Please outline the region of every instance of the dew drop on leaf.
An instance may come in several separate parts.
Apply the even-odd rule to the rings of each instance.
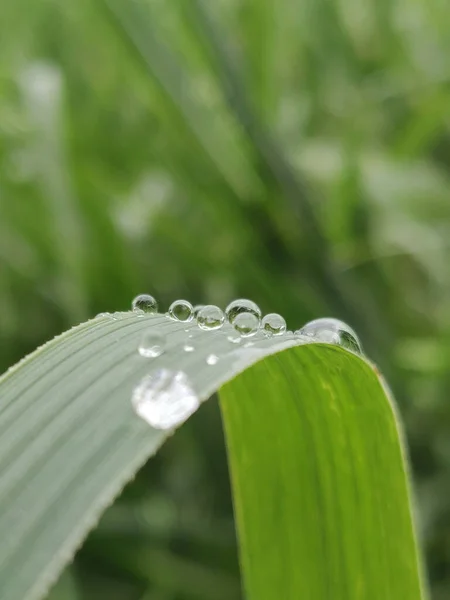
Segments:
[[[187,352],[193,352],[195,351],[195,347],[190,343],[185,343],[183,347],[184,351]]]
[[[321,318],[308,323],[295,333],[312,338],[316,341],[339,345],[347,349],[357,353],[362,353],[362,349],[357,335],[352,328],[342,321],[332,318]]]
[[[166,340],[164,336],[156,332],[149,331],[143,335],[138,349],[140,355],[147,358],[155,358],[163,354],[165,347]]]
[[[157,302],[153,296],[146,294],[142,294],[135,297],[132,303],[132,308],[134,312],[138,313],[141,311],[144,313],[152,314],[158,312],[158,306]]]
[[[250,313],[257,317],[260,322],[262,313],[258,305],[252,301],[247,299],[236,299],[229,304],[226,308],[225,313],[228,320],[233,325],[236,316],[242,313]]]
[[[176,300],[170,305],[168,313],[171,319],[182,322],[188,322],[192,320],[194,315],[194,311],[193,307],[191,303],[185,300]]]
[[[199,327],[203,330],[214,330],[218,329],[222,327],[225,321],[225,316],[221,308],[217,306],[213,305],[207,305],[202,307],[199,311],[197,315],[197,323]]]
[[[200,304],[196,305],[195,304],[193,311],[194,309],[194,318],[197,318],[199,311],[206,305]]]
[[[193,389],[187,376],[184,372],[167,369],[157,369],[149,375],[145,376],[133,390],[131,401],[134,409],[137,414],[154,428],[166,430],[174,428],[184,422],[190,415],[196,411],[200,404],[198,396]]]
[[[265,315],[262,321],[262,328],[264,333],[268,336],[272,336],[283,335],[286,331],[286,322],[284,318],[280,315],[276,313],[271,313],[266,315]]]
[[[243,337],[249,337],[254,335],[258,332],[260,325],[260,318],[253,313],[249,312],[242,312],[237,314],[233,320],[233,326],[239,334]]]
[[[213,366],[211,365],[216,365],[219,359],[217,355],[213,354],[210,354],[206,359],[207,364]]]

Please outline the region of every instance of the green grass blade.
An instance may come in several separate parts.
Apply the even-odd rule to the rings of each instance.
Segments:
[[[267,359],[241,378],[234,377],[253,364],[278,351],[299,344],[292,335],[279,340],[265,338],[262,332],[253,338],[251,348],[229,342],[230,326],[214,332],[203,332],[194,324],[177,323],[161,315],[138,317],[131,313],[122,313],[115,319],[104,317],[82,324],[37,350],[0,379],[0,588],[2,600],[36,600],[43,597],[102,513],[146,460],[159,448],[169,433],[151,428],[133,413],[130,400],[133,387],[154,368],[162,367],[185,371],[201,401],[232,379],[225,391],[224,404],[240,518],[248,509],[238,477],[241,466],[236,459],[241,443],[247,465],[256,465],[247,475],[267,498],[259,503],[243,537],[244,565],[252,595],[257,563],[244,558],[268,532],[257,530],[257,521],[274,498],[272,484],[278,482],[279,503],[285,502],[289,509],[278,518],[287,520],[279,534],[298,529],[291,506],[299,499],[299,481],[306,486],[307,478],[291,479],[292,468],[299,465],[288,457],[303,457],[313,487],[304,494],[310,501],[319,493],[313,477],[322,482],[323,522],[317,522],[320,513],[311,501],[311,526],[311,556],[322,539],[329,540],[330,576],[336,577],[336,585],[345,585],[346,598],[355,598],[360,579],[375,571],[385,551],[379,543],[388,543],[389,557],[395,544],[398,550],[388,571],[381,571],[377,589],[386,590],[394,571],[403,583],[403,571],[411,571],[409,599],[419,598],[415,551],[403,466],[391,409],[371,368],[355,356],[323,346],[308,345]],[[345,433],[354,435],[351,441],[357,448],[361,438],[373,441],[372,451],[384,458],[377,475],[365,471],[364,453],[360,470],[348,471],[349,463],[333,471],[327,461],[340,456],[330,455],[333,418],[345,420],[336,443],[343,443]],[[350,494],[352,484],[361,490],[363,506],[357,510],[367,511],[369,519],[353,541],[351,532],[338,528],[339,520],[355,508],[355,498]],[[302,419],[293,410],[298,397],[315,402],[320,389],[323,396],[334,401],[324,405],[322,413],[310,414],[315,438],[305,438]],[[143,331],[156,330],[167,338],[165,353],[156,359],[144,359],[137,351]],[[355,570],[366,565],[359,556],[362,535],[373,535],[375,561],[367,573]],[[292,545],[292,554],[286,553],[286,559],[294,559],[299,572],[309,571],[308,554],[301,555],[302,542],[291,536],[284,541]],[[294,573],[286,585],[286,594],[260,597],[298,598],[307,578]],[[291,408],[279,422],[281,437],[260,438],[276,425],[273,401]],[[260,562],[261,578],[272,572],[269,584],[280,579],[276,560],[270,568],[265,561]],[[280,479],[274,465],[286,451],[286,480]],[[318,460],[307,462],[313,442],[322,450]],[[396,497],[384,506],[381,492],[395,489]],[[221,357],[215,366],[208,365],[205,358],[212,352]],[[239,394],[242,389],[251,395],[234,403],[229,396]],[[257,454],[268,459],[265,472],[256,463]],[[387,531],[383,524],[393,526],[393,541],[383,539]],[[375,427],[380,437],[367,435],[364,426]],[[372,526],[373,513],[381,521],[378,533]],[[185,352],[183,346],[188,339],[196,351]],[[239,443],[244,416],[250,420]],[[344,551],[338,564],[334,554],[341,546]],[[376,483],[382,487],[375,489],[359,487]],[[387,510],[386,518],[379,512],[379,505]],[[339,564],[346,565],[343,572],[338,571]],[[364,389],[366,396],[353,394]],[[334,597],[344,597],[341,589]],[[349,555],[356,562],[347,564]],[[359,576],[351,582],[351,573]]]
[[[242,563],[248,600],[296,600],[300,598],[319,600],[422,599],[419,564],[411,516],[407,476],[399,427],[394,410],[378,377],[370,365],[341,349],[316,345],[301,347],[279,354],[259,363],[225,386],[220,394],[232,475]]]
[[[189,63],[167,45],[150,8],[138,3],[131,5],[120,0],[102,0],[100,4],[127,46],[131,48],[135,57],[144,67],[151,80],[155,81],[164,99],[164,110],[172,109],[171,116],[177,124],[170,129],[179,136],[184,134],[184,138],[190,145],[192,151],[198,153],[200,159],[206,163],[213,173],[218,173],[222,182],[240,197],[246,197],[249,188],[245,181],[251,172],[251,167],[235,136],[230,136],[230,121],[226,122],[218,114],[202,101],[199,93],[189,78]],[[255,178],[251,177],[253,183],[257,185]],[[247,169],[242,169],[242,164],[246,165]]]

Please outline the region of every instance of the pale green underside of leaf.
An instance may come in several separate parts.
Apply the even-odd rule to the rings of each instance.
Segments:
[[[404,467],[394,414],[376,375],[364,361],[340,349],[310,344],[267,358],[225,387],[223,406],[229,443],[242,547],[242,560],[250,599],[288,599],[420,598],[417,562]],[[0,597],[4,600],[35,600],[42,598],[105,509],[169,434],[153,429],[134,414],[130,401],[133,386],[155,367],[166,367],[185,371],[202,401],[250,365],[295,343],[291,338],[281,343],[260,338],[253,348],[237,348],[227,340],[229,329],[204,333],[194,324],[178,324],[160,315],[140,317],[124,312],[120,320],[101,318],[82,324],[41,348],[0,379]],[[142,334],[150,328],[166,334],[166,352],[157,359],[144,359],[136,352]],[[188,354],[182,350],[188,335],[188,328],[197,351]],[[216,366],[206,365],[205,357],[212,351],[221,358]]]

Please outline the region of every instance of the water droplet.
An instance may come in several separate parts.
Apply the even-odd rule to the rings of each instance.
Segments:
[[[214,330],[218,329],[222,327],[225,321],[225,316],[222,310],[218,306],[212,305],[206,305],[199,310],[197,317],[197,323],[199,327],[203,330]]]
[[[272,336],[283,335],[286,331],[286,322],[284,318],[280,315],[276,313],[270,313],[265,316],[262,321],[262,328],[264,332],[267,336]]]
[[[158,306],[157,302],[153,296],[146,294],[142,294],[135,297],[132,303],[132,307],[133,311],[139,313],[141,310],[144,313],[152,314],[158,312]]]
[[[247,299],[238,299],[233,301],[227,306],[225,311],[228,321],[233,325],[236,316],[242,313],[250,313],[257,317],[259,322],[261,318],[261,311],[258,305],[252,301]]]
[[[199,311],[205,306],[202,304],[197,304],[199,305],[195,305],[193,311],[194,309],[194,318],[197,318]]]
[[[95,318],[110,318],[113,316],[110,313],[105,312],[97,314]]]
[[[193,318],[194,310],[192,304],[185,300],[176,300],[170,305],[168,313],[170,317],[174,320],[184,322],[190,322]]]
[[[113,321],[114,320],[121,320],[123,316],[123,313],[119,311],[117,311],[112,314]]]
[[[248,342],[244,344],[244,347],[247,348],[252,347],[254,344],[254,342]]]
[[[183,347],[184,351],[187,352],[191,352],[195,351],[195,347],[191,344],[189,343],[185,343]]]
[[[332,318],[321,318],[310,322],[295,333],[312,338],[317,341],[340,345],[354,352],[361,353],[362,351],[358,337],[354,330],[345,323],[339,320]]]
[[[140,355],[147,358],[155,358],[159,356],[164,353],[165,345],[166,341],[164,336],[156,332],[150,331],[143,335],[138,349]]]
[[[186,374],[180,371],[176,372],[168,369],[158,369],[149,375],[145,376],[133,390],[131,401],[136,413],[154,428],[167,430],[176,427],[186,420],[190,415],[196,411],[200,404],[198,397],[192,387]]]
[[[229,341],[232,343],[237,344],[241,342],[242,340],[243,339],[239,336],[235,336],[231,335],[227,337],[228,341]]]
[[[239,333],[242,337],[248,337],[252,336],[256,334],[259,328],[260,324],[260,320],[258,316],[252,313],[248,312],[241,312],[235,316],[233,322],[233,326]]]
[[[213,365],[217,364],[218,360],[219,360],[218,356],[214,354],[210,354],[206,359],[207,364],[209,365]]]

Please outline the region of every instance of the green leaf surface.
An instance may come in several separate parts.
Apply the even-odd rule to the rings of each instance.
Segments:
[[[138,316],[122,312],[115,317],[101,317],[76,327],[38,350],[0,378],[0,597],[4,600],[36,600],[43,597],[105,509],[137,471],[165,440],[169,432],[153,429],[133,412],[130,400],[134,386],[154,369],[163,367],[186,373],[200,400],[206,400],[225,383],[223,402],[242,544],[242,560],[250,598],[397,598],[420,599],[417,562],[401,448],[392,407],[371,367],[358,357],[329,346],[309,344],[260,360],[300,342],[288,334],[280,341],[257,334],[249,344],[229,342],[230,326],[214,332],[203,332],[194,324],[177,323],[161,315]],[[157,331],[166,338],[165,354],[155,359],[142,358],[136,350],[145,331]],[[220,358],[214,366],[205,361],[211,352]],[[196,348],[194,352],[183,351],[187,340]],[[259,363],[240,377],[233,378],[254,363]],[[371,584],[370,597],[362,592]]]

